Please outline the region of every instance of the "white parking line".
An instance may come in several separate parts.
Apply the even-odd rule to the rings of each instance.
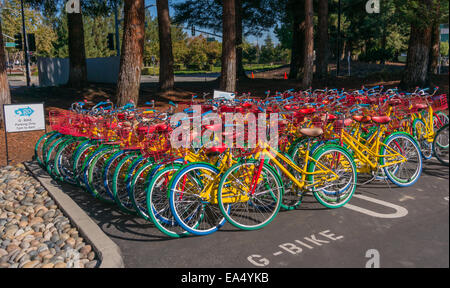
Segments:
[[[408,210],[403,207],[384,201],[370,197],[362,195],[353,195],[353,198],[354,197],[383,206],[396,210],[396,212],[394,213],[386,214],[380,213],[354,205],[350,204],[346,204],[344,207],[354,211],[378,218],[390,219],[395,218],[400,218],[405,216],[408,214]]]

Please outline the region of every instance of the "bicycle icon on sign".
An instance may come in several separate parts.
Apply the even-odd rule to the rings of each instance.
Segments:
[[[14,111],[15,114],[20,116],[21,117],[27,117],[31,116],[34,112],[34,110],[32,108],[28,107],[26,108],[21,108]]]

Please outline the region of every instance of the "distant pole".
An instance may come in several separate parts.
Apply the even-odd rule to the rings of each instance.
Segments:
[[[340,72],[340,47],[341,21],[341,0],[339,0],[338,3],[338,26],[337,45],[337,64],[336,75],[338,76]]]
[[[348,52],[348,60],[347,58],[348,64],[348,76],[351,76],[351,54],[349,50]]]
[[[115,34],[116,46],[117,56],[120,56],[120,42],[119,29],[118,12],[118,5],[116,1],[115,3],[114,15],[115,17]]]
[[[25,61],[26,69],[26,73],[27,87],[30,87],[31,84],[30,71],[29,55],[28,48],[28,41],[27,36],[25,23],[24,6],[23,0],[21,0],[21,8],[23,31],[24,47]]]

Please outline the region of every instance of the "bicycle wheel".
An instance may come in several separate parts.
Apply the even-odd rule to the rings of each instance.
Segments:
[[[51,136],[47,139],[45,141],[42,147],[42,155],[43,167],[46,171],[47,169],[47,155],[49,151],[50,148],[54,146],[52,145],[59,140],[66,137],[67,136],[59,133],[58,133]]]
[[[132,153],[135,153],[135,151],[129,150],[119,150],[110,157],[104,167],[103,172],[104,187],[106,192],[112,200],[113,199],[114,199],[113,193],[113,189],[112,185],[115,171],[118,165],[124,158]]]
[[[219,180],[219,170],[215,167],[208,163],[193,163],[184,166],[173,177],[170,187],[170,196],[169,201],[172,214],[179,225],[188,232],[195,235],[207,235],[216,232],[226,221],[217,204],[214,204],[217,187]]]
[[[60,134],[56,131],[52,131],[43,135],[37,142],[35,146],[35,158],[40,166],[43,167],[44,163],[43,154],[43,147],[45,143],[48,139],[52,137],[56,134]]]
[[[449,117],[444,113],[440,111],[437,112],[433,114],[433,122],[434,130],[437,131],[441,128],[445,126],[447,124],[449,124]]]
[[[273,165],[269,164],[277,173],[280,177],[284,186],[284,191],[282,199],[281,208],[285,210],[293,210],[297,208],[301,205],[303,197],[303,190],[298,187],[295,183],[290,180],[290,178],[280,171],[277,166]],[[289,159],[298,166],[302,167],[296,163],[298,162],[303,163],[304,166],[304,161],[298,158],[305,157],[304,150],[298,149],[298,151],[294,153],[294,157],[298,160],[296,161],[288,155],[283,155]],[[300,173],[288,165],[286,168],[296,179],[301,179],[301,173]]]
[[[55,174],[57,178],[68,183],[73,184],[77,184],[74,178],[74,174],[72,169],[73,167],[73,161],[74,153],[82,140],[75,138],[73,138],[60,147],[56,155],[55,160]]]
[[[282,181],[276,171],[270,165],[263,163],[261,168],[259,161],[251,160],[236,164],[226,171],[221,179],[218,190],[218,198],[219,208],[229,223],[238,228],[244,230],[255,230],[260,229],[271,223],[278,213],[282,204],[283,190],[283,186]],[[260,171],[259,179],[255,179],[257,172]]]
[[[439,129],[436,134],[433,144],[433,155],[443,164],[447,166],[449,166],[449,124],[446,124],[446,125]]]
[[[142,218],[150,221],[150,216],[148,215],[147,202],[146,198],[147,196],[146,189],[149,183],[152,173],[151,173],[156,166],[154,162],[147,158],[143,158],[142,161],[138,162],[132,170],[131,174],[127,183],[127,188],[128,196],[134,208]]]
[[[388,166],[383,168],[386,175],[391,182],[400,187],[407,187],[413,185],[420,177],[422,170],[422,161],[421,152],[419,146],[413,138],[408,134],[400,132],[392,134],[384,140],[384,145],[406,158],[406,161]],[[390,162],[394,163],[403,159],[395,158],[395,155],[383,146],[382,146],[379,152],[382,156],[380,160],[381,165],[385,165]]]
[[[281,208],[285,210],[293,210],[299,207],[301,204],[303,196],[303,191],[300,191],[298,187],[286,176],[282,173],[278,171],[278,166],[276,169],[281,178],[284,185],[284,192],[282,200]],[[308,145],[309,138],[299,138],[291,147],[288,152],[288,155],[284,155],[300,167],[304,167],[305,164],[306,152]],[[288,171],[298,179],[302,178],[301,177],[300,173],[290,167],[287,167]],[[320,145],[320,143],[315,143],[313,146],[315,147]]]
[[[312,160],[308,166],[308,180],[312,188],[313,194],[317,201],[328,208],[338,208],[344,206],[352,197],[356,189],[357,177],[357,170],[356,165],[351,155],[342,147],[335,145],[325,145],[312,156]],[[331,170],[334,174],[330,173]]]
[[[113,198],[116,203],[122,211],[132,214],[136,214],[137,212],[134,208],[133,204],[130,198],[126,187],[130,173],[134,164],[143,159],[139,153],[131,153],[127,155],[118,163],[113,175],[112,186]]]
[[[430,143],[426,136],[428,132],[428,130],[425,123],[421,119],[418,119],[414,120],[412,128],[413,128],[413,135],[414,137],[417,141],[419,145],[422,156],[425,160],[427,160],[431,159],[432,155],[432,143]]]
[[[93,196],[102,201],[108,203],[114,203],[113,199],[106,191],[104,184],[103,173],[104,167],[110,157],[117,151],[118,147],[114,146],[110,146],[112,147],[107,148],[98,154],[92,161],[88,170],[88,189],[93,195]]]
[[[81,169],[81,173],[80,178],[85,188],[89,193],[93,194],[92,191],[91,183],[89,181],[89,171],[93,163],[94,159],[99,155],[105,151],[109,150],[112,147],[108,145],[100,145],[95,149],[88,153],[83,162]]]
[[[84,169],[85,160],[87,159],[89,155],[99,147],[98,143],[88,140],[80,144],[75,153],[74,159],[73,162],[73,175],[77,185],[81,187],[85,187],[84,184],[82,177],[82,173]]]
[[[50,176],[56,180],[58,180],[58,177],[56,176],[55,167],[55,160],[60,147],[63,147],[66,142],[71,140],[70,136],[65,136],[60,138],[59,138],[55,141],[48,147],[48,151],[46,152],[45,157],[44,163],[47,171]]]
[[[155,226],[164,234],[170,237],[177,238],[189,235],[189,233],[179,226],[172,213],[171,212],[169,200],[169,185],[173,175],[183,166],[180,164],[173,163],[164,165],[157,173],[153,175],[147,189],[147,194],[146,198],[147,202],[147,212]]]

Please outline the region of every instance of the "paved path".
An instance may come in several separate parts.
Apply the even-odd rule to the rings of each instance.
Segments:
[[[121,213],[113,206],[102,204],[83,191],[66,184],[62,185],[63,190],[77,202],[100,227],[121,249],[126,267],[179,267],[183,268],[206,267],[241,267],[246,268],[257,267],[359,267],[372,266],[379,262],[380,267],[449,267],[449,169],[434,162],[425,164],[422,176],[413,187],[405,188],[388,187],[387,183],[374,183],[357,189],[357,193],[348,206],[337,210],[324,209],[311,197],[306,199],[299,210],[280,213],[272,223],[262,230],[250,232],[239,231],[227,224],[217,233],[203,237],[191,237],[183,239],[167,239],[151,224],[141,219]]]

